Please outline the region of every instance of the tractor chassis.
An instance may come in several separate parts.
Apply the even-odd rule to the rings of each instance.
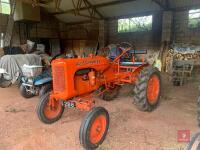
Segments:
[[[126,49],[123,53],[116,58],[112,63],[109,63],[109,67],[103,71],[97,72],[96,77],[94,69],[91,69],[87,76],[83,75],[82,79],[78,76],[76,80],[83,84],[83,80],[89,82],[91,90],[90,92],[86,92],[83,94],[79,94],[69,98],[61,98],[60,95],[53,92],[48,93],[42,97],[38,105],[37,111],[39,119],[46,124],[50,124],[55,122],[60,119],[64,111],[64,108],[76,108],[83,111],[89,111],[83,120],[79,132],[79,137],[81,145],[86,149],[93,149],[97,148],[101,144],[102,144],[107,134],[109,126],[109,115],[106,109],[102,107],[95,107],[95,96],[101,96],[111,91],[117,87],[128,84],[135,84],[134,93],[136,93],[134,97],[134,103],[140,110],[145,111],[150,111],[154,109],[157,105],[159,100],[160,94],[160,77],[159,73],[157,69],[145,63],[143,59],[138,66],[120,65],[120,58],[131,49]],[[88,65],[90,63],[97,63],[100,61],[94,61],[92,56],[86,59],[89,59],[88,63],[86,60],[82,64]],[[103,90],[99,90],[97,89],[103,86]],[[77,63],[79,68],[81,63]],[[133,64],[135,61],[133,57]],[[63,84],[60,81],[59,84]],[[99,67],[97,64],[97,68]],[[59,74],[60,77],[60,71]]]

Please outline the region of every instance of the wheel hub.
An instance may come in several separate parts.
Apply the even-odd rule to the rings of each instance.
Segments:
[[[47,118],[50,119],[56,118],[59,114],[62,108],[62,106],[59,102],[59,101],[49,98],[49,100],[46,105],[44,109],[44,113]]]
[[[147,89],[147,95],[148,101],[151,105],[152,104],[156,103],[159,95],[160,89],[160,85],[159,78],[155,75],[154,75],[149,79]]]
[[[90,139],[91,143],[95,144],[99,142],[101,140],[106,129],[106,120],[105,116],[101,115],[97,117],[94,121],[91,127],[90,132]]]

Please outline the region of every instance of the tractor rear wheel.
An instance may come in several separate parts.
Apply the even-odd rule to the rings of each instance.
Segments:
[[[56,100],[54,100],[54,106],[50,105],[50,93],[47,93],[41,97],[37,107],[37,113],[38,117],[40,120],[41,121],[46,124],[51,124],[59,120],[61,117],[64,111],[64,108],[60,102]]]
[[[159,71],[154,67],[150,66],[149,67],[145,67],[140,73],[137,78],[134,89],[134,103],[139,110],[146,111],[152,111],[158,104],[160,98],[161,88],[161,79]]]
[[[200,97],[199,95],[197,106],[197,118],[198,124],[200,127]]]
[[[115,99],[119,94],[120,86],[115,86],[115,87],[110,89],[106,91],[100,96],[103,100],[107,101],[111,101]],[[103,87],[100,87],[99,91],[102,92],[105,88],[105,86],[101,86]]]
[[[107,134],[109,126],[109,115],[106,109],[102,107],[98,107],[94,108],[87,114],[82,123],[80,128],[79,135],[80,142],[83,147],[88,150],[92,150],[98,148],[98,146],[102,144]]]

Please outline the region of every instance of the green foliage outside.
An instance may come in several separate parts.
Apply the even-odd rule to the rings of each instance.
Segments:
[[[199,28],[200,26],[200,9],[195,9],[197,10],[190,10],[189,13],[189,21],[188,26],[191,28]]]
[[[5,14],[10,14],[10,10],[11,12],[10,7],[10,0],[0,0],[0,13]]]
[[[118,21],[118,32],[120,33],[127,32],[131,32],[146,31],[150,31],[152,28],[152,16],[145,16],[143,17],[136,17],[132,18],[120,19]]]
[[[10,4],[4,3],[1,4],[2,9],[2,13],[5,14],[10,14]]]
[[[199,28],[200,26],[200,18],[198,19],[190,19],[189,22],[189,27],[192,28]]]

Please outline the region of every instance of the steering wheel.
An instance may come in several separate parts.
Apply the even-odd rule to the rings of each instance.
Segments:
[[[133,45],[131,43],[127,42],[123,42],[119,44],[119,50],[120,48],[123,52],[124,51],[129,48],[132,49],[133,47]],[[121,57],[124,59],[129,59],[133,56],[129,53],[126,53]]]
[[[129,48],[133,48],[133,45],[131,43],[127,42],[122,42],[121,44],[120,42],[119,48],[124,51],[125,49]]]

